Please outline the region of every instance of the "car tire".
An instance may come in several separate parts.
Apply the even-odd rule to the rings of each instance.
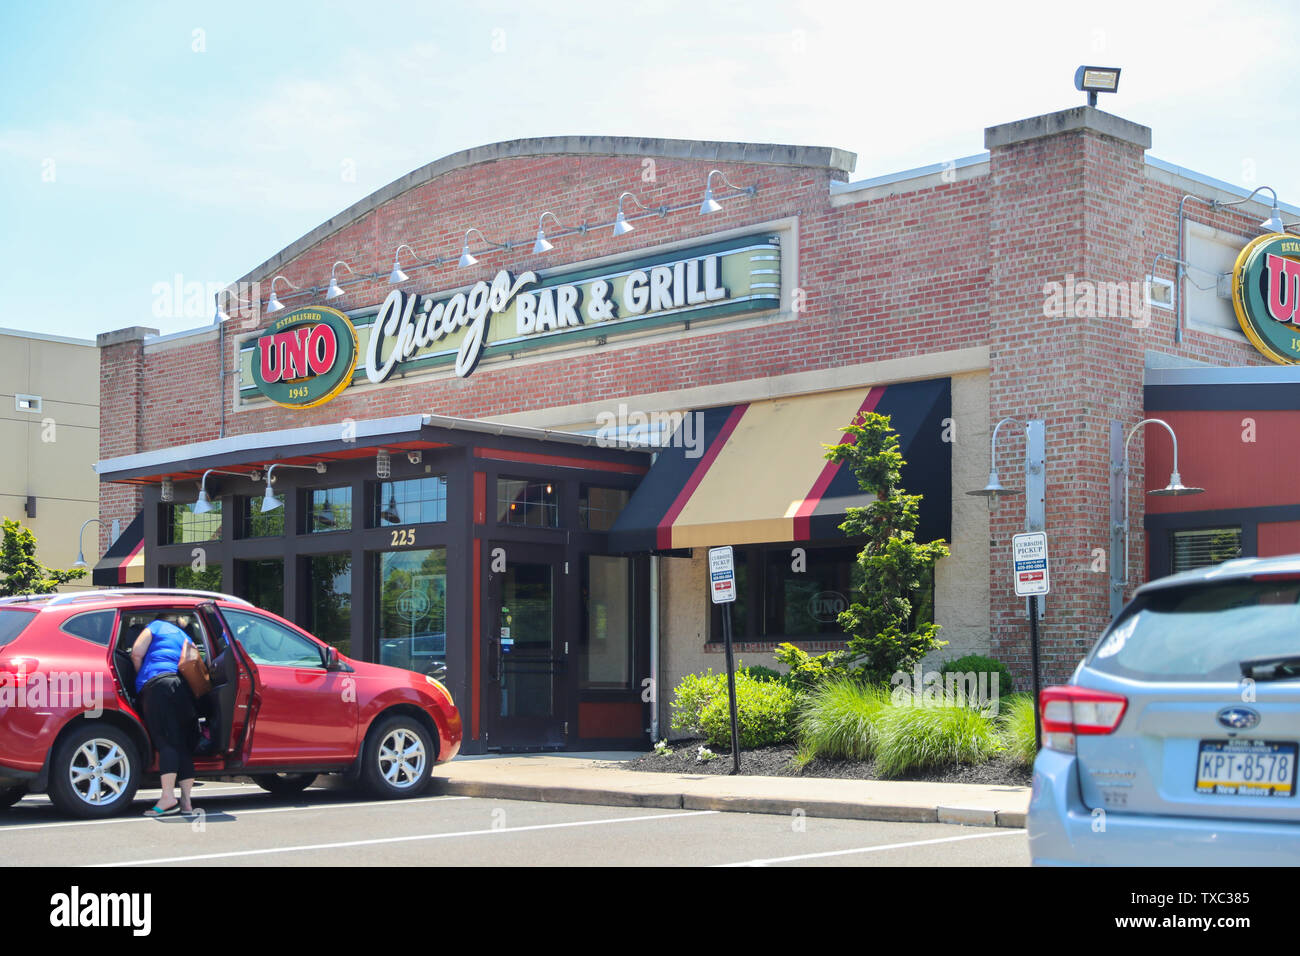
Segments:
[[[367,737],[362,759],[361,783],[374,796],[387,799],[411,797],[423,791],[429,783],[431,770],[436,758],[436,753],[427,728],[416,718],[401,713],[383,719],[374,726]]]
[[[51,759],[49,795],[56,807],[66,814],[83,818],[103,818],[122,812],[129,807],[139,786],[144,768],[136,746],[127,732],[110,724],[92,721],[74,730],[59,743]]]
[[[282,796],[289,796],[297,794],[308,788],[316,781],[318,774],[312,773],[277,773],[275,774],[260,774],[253,777],[253,781],[260,787],[270,793]]]
[[[0,788],[0,810],[5,810],[15,805],[26,795],[27,791],[26,787],[22,786],[15,786],[13,787]]]

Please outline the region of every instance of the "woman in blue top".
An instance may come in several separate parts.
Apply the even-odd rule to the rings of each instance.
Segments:
[[[162,791],[158,803],[145,814],[157,817],[192,812],[191,791],[195,775],[192,753],[199,737],[193,694],[178,673],[178,667],[187,648],[194,646],[183,628],[189,627],[190,617],[182,615],[176,618],[176,624],[160,619],[154,621],[141,631],[133,645],[132,656],[137,675],[135,685],[151,737],[158,752]],[[181,792],[179,804],[174,794],[178,776]]]

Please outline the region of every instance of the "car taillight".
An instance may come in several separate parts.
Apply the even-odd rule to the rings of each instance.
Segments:
[[[0,685],[7,684],[16,687],[25,685],[29,676],[36,672],[39,666],[39,662],[36,658],[24,657],[15,657],[0,661]]]
[[[1040,700],[1044,748],[1074,753],[1076,735],[1103,735],[1112,733],[1119,726],[1127,707],[1127,698],[1122,695],[1075,686],[1053,686],[1041,691]]]

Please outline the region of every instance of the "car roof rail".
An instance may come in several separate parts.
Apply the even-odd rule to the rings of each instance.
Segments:
[[[88,592],[75,592],[52,596],[51,605],[66,603],[76,600],[101,599],[108,597],[131,597],[151,595],[202,597],[225,601],[252,607],[252,602],[240,597],[223,593],[201,590],[158,588],[129,588],[125,589],[113,589]]]
[[[30,603],[38,601],[53,599],[60,595],[56,593],[21,595],[9,596],[0,599],[0,606],[6,605]],[[72,593],[80,593],[78,592],[69,592]]]

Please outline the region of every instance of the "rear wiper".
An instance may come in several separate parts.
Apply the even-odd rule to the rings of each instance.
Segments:
[[[1239,664],[1243,677],[1259,681],[1280,680],[1300,676],[1300,655],[1279,655],[1245,660]]]

